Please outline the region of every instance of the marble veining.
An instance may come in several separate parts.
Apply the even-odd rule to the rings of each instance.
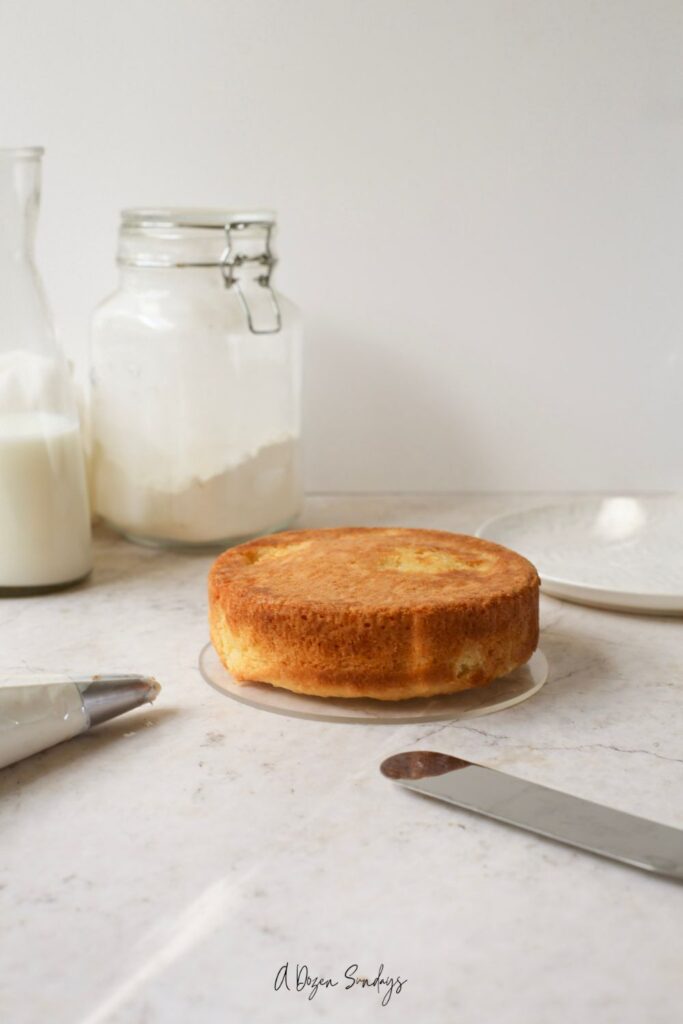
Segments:
[[[137,548],[105,531],[98,531],[94,577],[72,592],[0,603],[2,676],[132,670],[157,676],[163,688],[158,702],[0,773],[0,1018],[4,1024],[191,1024],[382,1021],[470,1024],[575,1024],[669,1024],[679,1016],[683,992],[683,888],[401,790],[378,773],[382,759],[403,749],[431,749],[485,764],[683,828],[683,623],[680,619],[620,614],[542,598],[542,645],[551,665],[549,683],[528,702],[482,719],[383,726],[325,723],[272,716],[227,699],[202,682],[195,663],[207,636],[205,581],[211,558]],[[328,495],[309,498],[301,523],[307,526],[393,523],[473,532],[487,517],[530,505],[525,495],[379,496]],[[357,964],[355,974],[383,984],[348,987],[345,972]],[[273,988],[278,971],[287,964],[290,987]],[[390,1001],[382,1007],[388,979],[395,979]],[[296,965],[305,988],[295,991]]]

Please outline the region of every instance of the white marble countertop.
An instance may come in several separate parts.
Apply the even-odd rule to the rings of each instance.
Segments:
[[[1,673],[134,671],[156,675],[164,688],[155,708],[137,711],[0,773],[0,1020],[5,1024],[202,1024],[407,1021],[431,1024],[663,1023],[679,1019],[683,1000],[683,887],[407,793],[380,777],[377,764],[389,753],[411,748],[439,749],[677,826],[683,826],[683,633],[681,620],[620,615],[543,598],[541,644],[551,664],[550,680],[537,696],[516,708],[465,722],[394,726],[334,724],[278,717],[235,703],[204,684],[197,670],[198,652],[207,639],[205,581],[211,558],[140,549],[101,531],[92,580],[81,588],[42,598],[2,601]],[[309,498],[302,525],[397,523],[469,531],[494,512],[538,503],[538,497],[327,497]],[[344,971],[355,963],[360,974],[407,979],[383,1008],[375,988],[345,990]],[[296,964],[341,983],[311,994],[293,990]],[[289,962],[291,990],[273,991],[276,972]]]

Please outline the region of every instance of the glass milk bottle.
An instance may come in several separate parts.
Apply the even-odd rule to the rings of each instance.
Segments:
[[[42,285],[32,257],[39,204],[42,148],[0,149],[0,594],[35,593],[70,585],[87,575],[91,567],[90,524],[83,451],[75,400],[68,368],[57,346]]]
[[[96,510],[108,524],[134,541],[173,546],[225,546],[287,526],[297,514],[301,503],[300,437],[301,322],[297,308],[271,287],[273,217],[272,213],[185,209],[136,209],[123,211],[118,245],[120,288],[97,309],[93,320],[91,374],[92,484]]]

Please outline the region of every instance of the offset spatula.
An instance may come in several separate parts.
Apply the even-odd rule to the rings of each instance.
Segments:
[[[683,882],[683,831],[632,815],[445,754],[426,751],[411,751],[391,756],[380,765],[382,773],[406,788],[564,843]]]

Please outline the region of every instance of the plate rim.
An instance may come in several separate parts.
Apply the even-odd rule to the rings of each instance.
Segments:
[[[647,592],[624,588],[604,587],[542,572],[540,568],[536,567],[543,584],[565,588],[590,599],[601,600],[606,603],[636,610],[642,609],[644,605],[656,603],[660,610],[683,611],[683,590]],[[501,544],[500,540],[487,534],[490,527],[502,521],[516,518],[534,512],[564,510],[573,506],[608,500],[609,497],[635,497],[631,495],[614,494],[603,497],[596,496],[583,499],[573,499],[565,504],[545,503],[491,516],[479,525],[475,534],[478,538]],[[677,493],[652,495],[638,495],[637,500],[642,501],[651,498],[683,498]]]

